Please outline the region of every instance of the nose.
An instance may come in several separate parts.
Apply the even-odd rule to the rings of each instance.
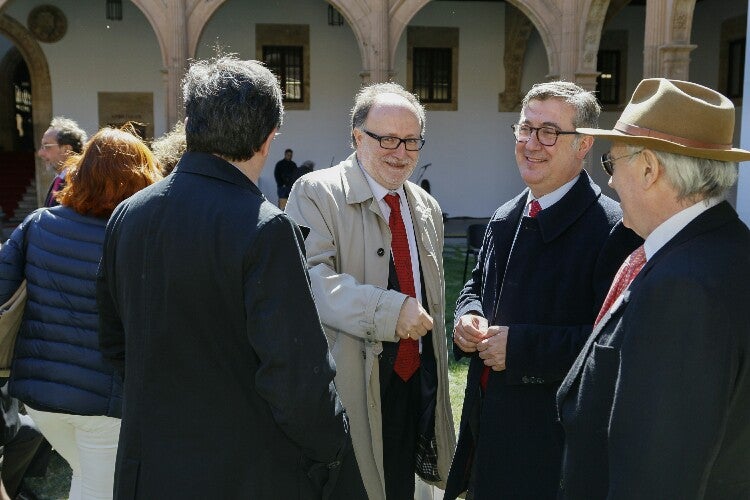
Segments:
[[[397,148],[391,151],[394,153],[392,154],[401,158],[406,156],[410,153],[406,150],[406,146],[404,142],[401,142]]]
[[[526,149],[536,150],[540,149],[544,146],[538,141],[538,130],[534,130],[531,134],[528,140],[523,144]]]

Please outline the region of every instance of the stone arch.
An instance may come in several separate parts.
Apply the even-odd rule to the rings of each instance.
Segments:
[[[363,71],[361,76],[366,79],[370,79],[366,72],[377,67],[377,62],[374,57],[379,48],[373,46],[373,8],[366,1],[356,0],[325,0],[330,4],[334,6],[344,17],[355,36],[360,53]]]
[[[46,57],[38,43],[27,29],[16,20],[5,14],[0,14],[0,32],[12,41],[24,59],[29,70],[32,88],[32,113],[34,136],[34,144],[39,143],[52,117],[52,102],[51,81]],[[35,172],[36,186],[47,185],[52,179],[52,175],[46,172],[42,164],[37,157]],[[37,190],[37,202],[40,207],[43,203],[42,196],[42,190]]]
[[[596,73],[597,57],[603,28],[609,5],[609,0],[589,0],[588,5],[584,6],[585,17],[583,16],[581,27],[581,37],[580,44],[582,57],[579,70],[588,73]]]
[[[197,50],[199,40],[205,27],[217,11],[228,0],[214,0],[210,1],[200,0],[193,0],[191,5],[187,12],[187,21],[188,25],[187,29],[188,47],[188,57],[194,57]]]
[[[548,61],[548,76],[552,78],[558,76],[560,72],[560,50],[561,42],[560,25],[562,14],[556,2],[545,0],[506,0],[512,5],[522,12],[532,23],[539,33],[546,50]]]

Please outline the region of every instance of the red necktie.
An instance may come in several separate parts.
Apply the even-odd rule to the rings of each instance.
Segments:
[[[528,217],[535,218],[542,209],[541,204],[535,199],[530,202]],[[485,366],[481,375],[480,380],[480,384],[483,391],[486,391],[486,388],[490,372],[490,367]]]
[[[401,214],[399,194],[389,194],[384,197],[386,203],[390,208],[389,226],[392,234],[392,241],[391,245],[394,263],[401,293],[416,298],[412,264],[405,226]],[[394,370],[402,380],[408,381],[420,366],[419,349],[419,341],[412,339],[400,339],[399,346],[394,366]]]
[[[646,262],[646,257],[644,247],[642,244],[626,258],[617,273],[606,297],[602,307],[594,323],[594,328],[605,315],[615,301],[627,288],[644,266]]]

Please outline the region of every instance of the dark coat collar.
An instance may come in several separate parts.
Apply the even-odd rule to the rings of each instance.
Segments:
[[[233,165],[225,160],[213,154],[198,152],[185,152],[173,172],[173,174],[188,173],[210,177],[224,181],[250,190],[260,196],[264,196],[259,188],[243,173]]]
[[[706,210],[688,224],[661,248],[651,257],[636,278],[634,285],[643,277],[663,258],[670,253],[671,250],[678,247],[703,233],[711,231],[739,217],[733,207],[727,201],[723,201],[716,205]]]
[[[595,203],[601,194],[601,188],[595,184],[586,171],[582,169],[577,181],[565,195],[555,204],[539,212],[536,218],[538,222],[542,238],[545,243],[552,241],[562,234],[582,216],[591,205]],[[522,203],[526,202],[527,189],[522,197]]]

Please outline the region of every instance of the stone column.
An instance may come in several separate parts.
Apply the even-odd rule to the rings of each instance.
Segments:
[[[664,77],[684,79],[688,79],[689,69],[689,54],[696,46],[689,43],[689,39],[695,0],[646,0],[646,22],[644,42],[644,59],[643,78]]]
[[[750,163],[744,162],[739,169],[739,179],[737,189],[737,211],[741,219],[748,225],[750,225]],[[741,126],[740,147],[750,151],[750,105],[742,107],[741,121]],[[750,97],[750,51],[745,51],[745,66],[743,94]],[[750,23],[748,23],[746,29],[748,39],[750,39]],[[748,9],[750,9],[750,0],[748,3]],[[740,120],[740,115],[735,117]]]
[[[176,122],[183,118],[184,112],[181,89],[181,81],[187,68],[188,52],[188,32],[187,28],[188,20],[186,12],[186,0],[172,0],[167,3],[166,16],[168,23],[167,44],[168,48],[166,72],[167,88],[166,97],[167,101],[166,112],[167,129],[171,129]]]
[[[389,33],[389,26],[390,22],[389,13],[389,4],[388,0],[375,0],[367,3],[370,9],[368,17],[369,25],[369,43],[367,46],[367,56],[368,66],[361,74],[364,84],[371,83],[386,82],[390,79],[392,72],[390,60]]]

